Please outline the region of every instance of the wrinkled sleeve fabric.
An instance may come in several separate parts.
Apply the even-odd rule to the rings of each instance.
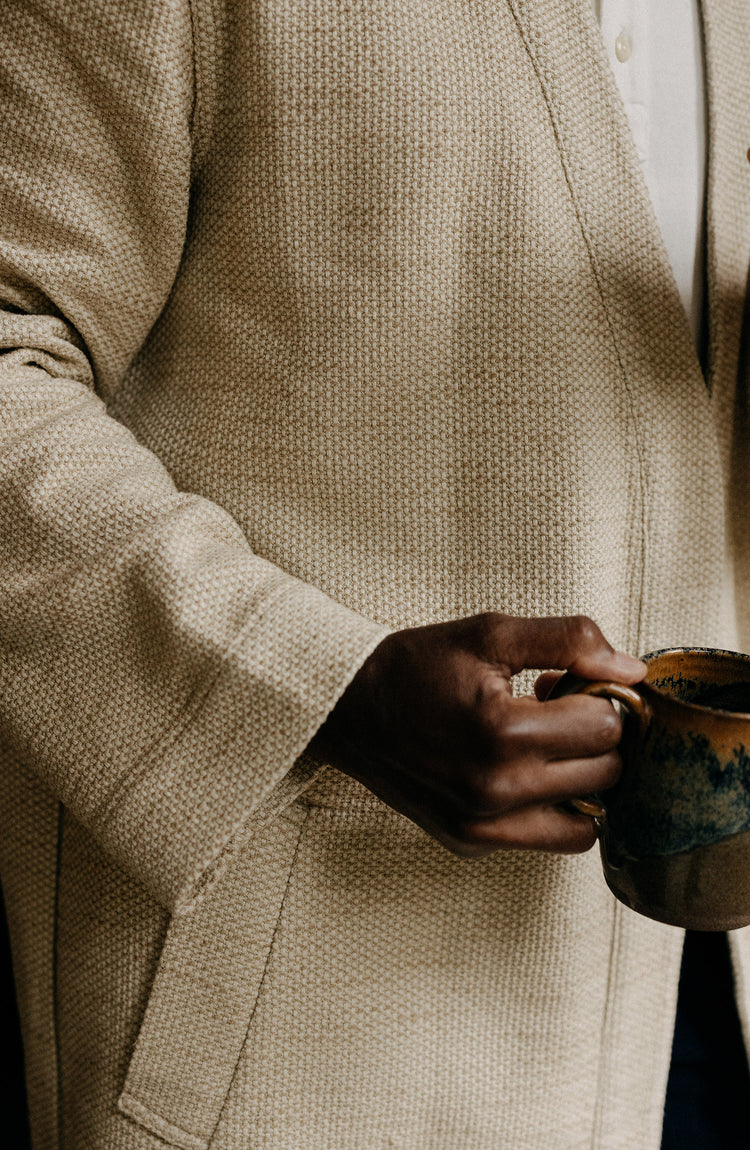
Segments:
[[[4,1],[0,30],[0,732],[7,749],[31,765],[117,861],[168,907],[186,899],[238,830],[282,782],[384,630],[253,553],[235,521],[216,504],[177,489],[158,459],[107,413],[106,401],[158,317],[178,272],[189,213],[193,79],[190,10],[175,0]]]

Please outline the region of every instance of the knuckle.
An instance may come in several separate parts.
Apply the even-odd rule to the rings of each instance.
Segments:
[[[595,738],[600,746],[607,748],[616,746],[621,736],[621,721],[612,704],[607,703],[597,710],[597,725],[594,731]]]
[[[483,683],[479,685],[471,714],[471,722],[472,734],[470,750],[479,762],[486,764],[503,758],[508,750],[508,721],[503,702],[502,693],[492,684]]]
[[[589,617],[585,615],[571,616],[568,622],[568,632],[570,638],[576,646],[588,648],[599,646],[603,643],[603,636],[597,624]]]
[[[483,613],[478,617],[482,622],[484,629],[489,633],[493,633],[504,626],[507,622],[509,617],[506,615],[496,611],[488,611]]]
[[[464,624],[474,650],[484,658],[488,658],[492,661],[496,660],[497,653],[503,649],[513,633],[514,627],[514,618],[494,611],[488,611],[469,617]]]
[[[477,682],[473,702],[473,719],[482,728],[493,731],[498,722],[498,714],[500,698],[500,691],[498,685],[489,676],[484,676]]]
[[[499,809],[510,811],[535,804],[544,794],[542,783],[543,776],[535,759],[518,759],[511,769],[502,774],[496,794],[496,804]]]
[[[504,743],[513,736],[518,717],[515,713],[512,696],[504,685],[496,679],[488,676],[478,683],[474,704],[474,718],[479,728],[496,743]]]
[[[513,731],[503,724],[487,730],[486,734],[491,741],[488,747],[489,753],[488,757],[492,763],[505,763],[513,756],[515,744],[515,737]]]
[[[459,790],[458,798],[464,811],[483,815],[493,808],[495,796],[495,789],[491,775],[483,772],[469,775],[464,778]]]
[[[528,708],[516,707],[507,709],[497,730],[496,741],[500,759],[506,761],[511,760],[521,754],[530,741],[533,732],[534,722],[533,715]]]
[[[472,638],[472,645],[480,649],[485,648],[492,638],[502,618],[497,612],[488,611],[467,617],[462,622],[462,628]]]
[[[622,768],[622,761],[619,753],[614,751],[601,757],[601,766],[602,780],[600,784],[601,788],[605,789],[614,785],[617,781],[620,775]]]

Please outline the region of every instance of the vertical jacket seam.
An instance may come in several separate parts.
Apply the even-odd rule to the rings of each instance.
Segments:
[[[617,986],[617,970],[622,917],[622,906],[616,902],[613,909],[613,917],[606,990],[606,995],[599,1040],[599,1065],[597,1079],[596,1099],[593,1117],[591,1150],[604,1150],[603,1135],[604,1109],[602,1098],[608,1067],[608,1035],[610,1031],[612,1008]]]
[[[194,0],[187,0],[187,5],[191,36],[192,91],[192,99],[189,122],[189,130],[192,148],[191,163],[191,171],[195,162],[198,151],[195,139],[197,131],[199,92],[199,81],[196,54],[196,20],[194,10]]]
[[[187,0],[187,4],[191,30],[191,51],[192,65],[193,87],[191,111],[190,116],[190,127],[191,135],[194,129],[197,116],[198,90],[198,83],[196,59],[196,38],[194,8],[194,0]]]

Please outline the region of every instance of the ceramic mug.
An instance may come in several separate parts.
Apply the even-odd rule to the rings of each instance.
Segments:
[[[700,648],[676,648],[645,655],[648,670],[645,680],[632,688],[615,682],[587,681],[566,673],[556,684],[549,697],[581,692],[617,700],[623,705],[622,772],[619,782],[604,795],[574,801],[573,806],[597,820],[605,880],[618,899],[641,914],[665,923],[696,930],[730,930],[750,924],[750,655]]]

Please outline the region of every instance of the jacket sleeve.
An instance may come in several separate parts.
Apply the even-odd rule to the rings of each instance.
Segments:
[[[139,0],[122,6],[98,0],[6,0],[0,25],[0,734],[8,749],[36,770],[113,857],[169,907],[184,900],[254,810],[274,793],[384,630],[252,553],[236,522],[217,505],[176,488],[159,460],[107,413],[106,402],[164,306],[180,263],[189,212],[193,72],[188,0]]]

